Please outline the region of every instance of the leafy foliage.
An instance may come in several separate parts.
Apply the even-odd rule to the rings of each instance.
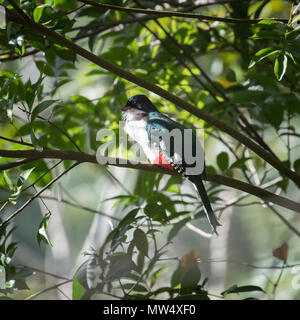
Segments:
[[[156,235],[157,231],[151,225],[151,219],[144,215],[139,215],[138,209],[129,212],[126,216],[108,236],[104,244],[98,252],[92,253],[90,258],[79,268],[74,278],[73,287],[73,296],[85,299],[94,294],[99,294],[103,293],[107,295],[112,294],[112,290],[118,288],[126,292],[125,299],[152,299],[166,295],[171,299],[183,298],[188,295],[195,299],[203,300],[208,299],[207,292],[199,282],[200,278],[200,271],[198,267],[197,252],[192,252],[186,255],[182,258],[178,268],[174,272],[171,278],[171,285],[167,287],[155,288],[155,284],[162,273],[168,266],[157,268],[160,258],[165,252],[165,245],[160,250],[156,246]],[[139,227],[145,221],[151,227],[145,232]],[[154,246],[153,250],[150,250],[151,254],[148,254],[148,247]],[[130,229],[135,229],[133,233],[130,236]],[[91,271],[90,265],[94,266]],[[84,293],[81,291],[84,287]]]
[[[291,194],[295,187],[292,181],[278,172],[239,142],[223,135],[221,130],[167,101],[98,66],[92,61],[83,61],[79,52],[41,33],[42,26],[85,49],[108,62],[168,91],[214,118],[218,119],[250,138],[298,174],[300,170],[299,147],[300,45],[299,13],[284,2],[284,10],[274,10],[276,19],[267,18],[265,12],[272,12],[272,1],[245,1],[242,5],[232,2],[193,9],[183,2],[167,1],[113,1],[121,10],[114,10],[105,6],[110,1],[94,1],[94,6],[74,0],[34,1],[14,1],[32,22],[25,25],[10,1],[6,0],[0,3],[6,8],[7,20],[5,28],[0,29],[1,59],[2,64],[0,72],[1,149],[40,152],[52,150],[73,151],[95,154],[103,141],[97,141],[97,131],[101,128],[111,129],[119,140],[120,107],[134,94],[147,94],[158,108],[192,129],[204,128],[206,141],[213,154],[207,166],[207,173],[240,179],[252,185],[271,183],[271,191]],[[209,279],[203,277],[200,253],[197,248],[176,259],[176,266],[166,259],[168,246],[177,239],[179,233],[191,222],[203,222],[205,231],[203,206],[194,193],[182,193],[183,177],[150,173],[145,171],[137,174],[135,187],[127,191],[106,199],[114,202],[114,207],[121,214],[101,247],[93,250],[72,278],[72,299],[77,300],[106,295],[129,299],[209,299],[213,296],[208,288]],[[47,186],[57,173],[54,169],[58,164],[61,171],[70,167],[72,161],[63,159],[55,165],[48,159],[26,158],[26,162],[5,155],[0,158],[1,174],[0,184],[4,198],[1,208],[2,222],[8,217],[9,210],[16,211],[24,197],[32,197],[33,190]],[[0,293],[7,296],[17,290],[28,289],[25,279],[33,273],[26,268],[18,269],[11,263],[17,244],[8,240],[14,229],[5,224],[0,226],[0,263],[6,274],[5,289],[0,289]],[[150,9],[198,13],[212,17],[216,20],[163,16],[155,18],[123,11],[121,7],[134,8],[142,6]],[[40,208],[47,209],[33,237],[38,244],[52,245],[47,231],[52,215],[43,201]],[[210,184],[207,189],[210,200],[221,214],[228,206],[223,186]],[[220,294],[219,299],[235,294],[258,292],[260,298],[268,291],[254,285],[232,285]],[[273,256],[287,263],[288,248],[284,245],[273,251]],[[121,148],[118,143],[108,156],[116,156]],[[165,243],[161,244],[162,231],[167,229]],[[22,69],[28,61],[31,71]],[[168,283],[162,285],[162,277],[168,278]],[[220,15],[232,22],[219,20]],[[244,22],[248,20],[260,19],[252,23]],[[289,17],[285,23],[281,17]]]
[[[33,275],[33,271],[28,268],[24,267],[18,268],[12,263],[12,259],[14,255],[17,248],[17,242],[9,242],[10,235],[14,232],[15,228],[11,228],[8,231],[8,225],[0,226],[0,267],[1,273],[0,275],[1,279],[0,283],[4,285],[0,287],[0,293],[7,295],[7,294],[12,293],[17,290],[30,290],[25,281],[29,276]],[[2,221],[0,218],[0,224]]]
[[[293,28],[293,24],[296,20],[295,18],[288,24],[284,24],[279,21],[273,20],[262,20],[258,25],[259,27],[256,31],[251,38],[257,40],[272,40],[276,42],[277,46],[263,49],[257,52],[252,60],[249,65],[250,68],[260,61],[270,56],[275,56],[274,73],[279,82],[283,77],[286,72],[289,57],[291,64],[297,65],[295,66],[300,66],[299,53],[298,55],[297,49],[299,46],[299,41],[297,41],[300,33],[300,27]]]

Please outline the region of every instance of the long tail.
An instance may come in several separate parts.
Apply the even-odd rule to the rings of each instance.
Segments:
[[[200,196],[205,209],[205,211],[207,218],[215,233],[218,235],[217,230],[216,231],[217,226],[221,226],[221,225],[216,218],[216,217],[211,206],[208,196],[201,178],[199,176],[199,179],[193,179],[193,181],[192,181],[196,188]]]

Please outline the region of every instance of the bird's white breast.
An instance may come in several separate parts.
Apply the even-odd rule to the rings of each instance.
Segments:
[[[135,117],[128,115],[125,114],[124,121],[125,119],[125,124],[124,128],[127,134],[140,145],[143,150],[150,161],[152,162],[157,158],[158,154],[158,148],[156,148],[152,143],[150,146],[148,135],[146,128],[147,124],[147,116],[139,117],[137,116]]]

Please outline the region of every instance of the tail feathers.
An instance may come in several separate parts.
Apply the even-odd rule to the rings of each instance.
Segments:
[[[201,179],[197,179],[197,181],[192,181],[196,188],[200,196],[205,209],[205,211],[207,218],[215,233],[218,235],[216,228],[221,225],[218,221],[214,213],[209,200],[208,197],[208,196],[203,183]]]

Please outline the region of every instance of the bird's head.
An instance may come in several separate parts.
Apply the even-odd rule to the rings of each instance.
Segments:
[[[123,111],[123,116],[128,119],[130,115],[130,118],[139,117],[143,117],[147,115],[148,113],[157,111],[156,107],[155,107],[149,99],[144,95],[135,95],[128,99],[128,100],[125,106],[121,108],[122,113]]]

